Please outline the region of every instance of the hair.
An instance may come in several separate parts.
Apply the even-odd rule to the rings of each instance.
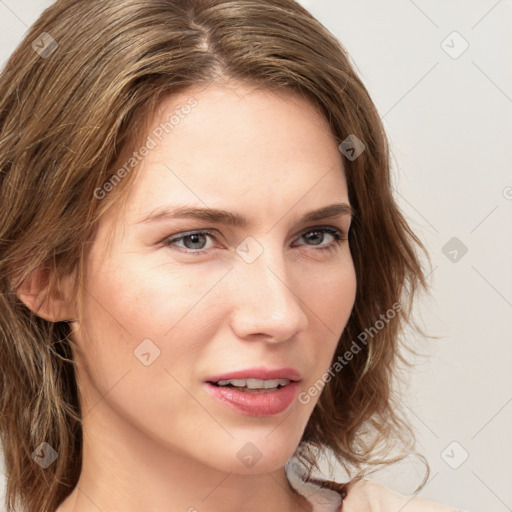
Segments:
[[[357,278],[356,302],[338,344],[333,362],[350,350],[356,340],[365,341],[349,363],[327,380],[294,454],[311,470],[319,467],[315,450],[330,452],[355,481],[372,470],[404,459],[416,445],[415,436],[397,402],[394,385],[400,361],[410,366],[400,348],[412,350],[401,333],[412,324],[412,303],[417,291],[428,289],[420,255],[427,251],[408,225],[394,199],[390,175],[390,151],[381,120],[365,86],[358,77],[344,47],[317,19],[292,0],[58,0],[40,16],[7,62],[0,76],[0,188],[3,206],[0,215],[0,367],[2,372],[0,430],[7,478],[6,503],[9,511],[18,504],[29,512],[53,512],[77,484],[82,464],[82,423],[69,321],[51,322],[37,315],[18,298],[17,290],[35,269],[44,269],[48,278],[45,298],[59,288],[61,277],[76,271],[75,300],[80,310],[87,253],[100,219],[113,204],[125,197],[138,168],[134,167],[103,200],[98,198],[98,189],[105,190],[122,156],[143,145],[149,123],[164,98],[198,85],[228,80],[272,90],[298,93],[322,113],[339,144],[351,135],[364,142],[365,150],[355,159],[343,156],[350,203],[355,212],[348,239]],[[59,455],[47,469],[36,463],[32,454],[46,441]],[[33,43],[45,32],[56,41],[45,56],[34,50]],[[391,455],[396,446],[402,446],[402,453]]]

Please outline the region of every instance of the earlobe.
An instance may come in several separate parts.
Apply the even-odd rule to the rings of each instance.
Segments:
[[[59,286],[52,289],[48,290],[50,282],[50,275],[48,267],[42,265],[33,271],[17,289],[16,294],[18,297],[29,309],[42,318],[51,322],[66,321],[71,321],[76,319],[76,309],[74,305],[73,295],[74,273],[60,278]]]

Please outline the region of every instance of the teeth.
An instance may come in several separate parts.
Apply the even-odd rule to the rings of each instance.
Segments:
[[[290,380],[286,379],[263,380],[257,379],[231,379],[227,380],[221,380],[216,383],[220,386],[226,386],[230,384],[236,387],[246,387],[250,389],[268,389],[275,388],[279,386],[284,386],[290,383]]]

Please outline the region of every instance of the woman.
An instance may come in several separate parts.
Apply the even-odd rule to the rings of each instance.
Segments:
[[[7,506],[42,512],[138,510],[239,511],[453,511],[452,507],[396,492],[365,477],[371,469],[403,459],[413,449],[413,432],[401,417],[392,393],[396,362],[401,360],[399,335],[408,321],[415,290],[426,285],[417,250],[424,250],[394,203],[390,182],[387,142],[377,111],[338,41],[307,12],[292,0],[88,0],[59,0],[39,18],[8,62],[0,78],[0,182],[3,204],[0,227],[2,413],[0,423],[7,478]],[[312,477],[323,452],[332,454],[352,477],[343,484]],[[403,452],[391,454],[398,443]]]

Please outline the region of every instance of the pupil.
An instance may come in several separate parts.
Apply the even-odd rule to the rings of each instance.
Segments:
[[[313,232],[308,235],[307,236],[309,240],[313,242],[313,245],[317,245],[321,243],[321,238],[323,238],[323,234],[320,232]],[[315,240],[311,240],[316,236],[317,237],[317,241],[315,244]],[[320,238],[318,240],[318,238],[320,234]]]
[[[188,240],[186,239],[192,240],[192,244],[195,244],[200,243],[197,240],[202,237],[204,237],[204,235],[203,234],[199,234],[195,233],[197,234],[186,235],[188,236],[184,237],[184,241]],[[204,244],[199,247],[188,247],[189,244],[185,243],[186,247],[190,249],[202,249],[204,246]]]

